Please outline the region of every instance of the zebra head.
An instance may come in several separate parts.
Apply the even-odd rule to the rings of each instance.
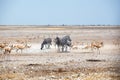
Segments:
[[[72,45],[71,41],[67,40],[67,44],[66,42],[67,46],[72,46]]]

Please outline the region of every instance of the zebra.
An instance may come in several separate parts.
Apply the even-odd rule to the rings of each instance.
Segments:
[[[67,48],[68,46],[71,47],[71,41],[72,41],[70,37],[71,36],[66,35],[68,36],[64,36],[64,37],[60,39],[59,37],[56,37],[54,41],[55,41],[56,46],[57,45],[59,52],[60,50],[60,45],[62,48],[61,47],[62,51],[63,52],[67,52]]]
[[[45,38],[42,43],[41,46],[41,51],[44,47],[44,44],[46,48],[49,49],[51,47],[49,46],[53,44],[51,44],[52,40],[51,38]]]

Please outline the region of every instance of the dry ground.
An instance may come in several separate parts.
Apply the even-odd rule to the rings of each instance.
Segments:
[[[25,49],[22,53],[20,52],[16,53],[14,49],[10,56],[5,56],[5,59],[1,58],[1,56],[3,52],[1,50],[0,55],[0,80],[120,80],[120,46],[118,45],[114,45],[113,41],[120,43],[120,37],[119,32],[120,34],[120,28],[90,28],[68,27],[70,28],[62,27],[56,27],[43,28],[34,27],[36,28],[31,27],[25,28],[17,27],[8,28],[10,27],[0,27],[0,42],[8,42],[13,43],[17,40],[26,41],[30,44],[32,45],[30,49]],[[58,53],[56,47],[55,49],[54,43],[51,48],[52,49],[45,49],[41,51],[40,49],[40,45],[43,39],[47,37],[51,37],[53,39],[57,36],[63,37],[62,36],[66,35],[66,34],[71,36],[72,42],[77,44],[80,47],[77,49],[69,49],[69,52],[63,53]],[[104,46],[100,49],[101,53],[99,55],[96,50],[92,51],[89,49],[81,49],[83,45],[88,44],[94,40],[104,41]]]

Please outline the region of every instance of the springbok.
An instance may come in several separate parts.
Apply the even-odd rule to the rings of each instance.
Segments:
[[[6,47],[7,46],[9,45],[6,43],[0,43],[0,49],[2,49]]]
[[[32,47],[30,46],[32,45],[24,44],[14,44],[13,46],[16,50],[17,53],[20,49],[22,54],[23,50],[24,49]]]
[[[75,50],[79,49],[79,44],[78,46],[79,43],[78,42],[74,42],[73,44],[72,42],[71,49]]]
[[[100,55],[100,48],[103,47],[103,42],[95,41],[91,43],[91,48],[93,52],[93,49],[97,49],[97,50]]]
[[[81,47],[81,49],[87,51],[91,52],[91,43],[87,42],[84,42]]]
[[[92,47],[90,45],[86,45],[81,49],[88,49]]]
[[[10,54],[13,48],[13,45],[9,46],[4,47],[4,54]]]
[[[7,45],[9,46],[5,46],[3,49],[3,53],[1,57],[1,58],[5,59],[5,57],[10,57],[10,54],[13,49],[13,45]],[[10,60],[10,59],[9,58],[9,60]]]
[[[117,38],[116,40],[113,40],[113,45],[114,45],[119,48],[120,44],[120,42]]]

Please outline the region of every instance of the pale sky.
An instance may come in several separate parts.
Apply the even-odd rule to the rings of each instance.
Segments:
[[[0,0],[0,25],[49,25],[47,24],[54,25],[59,25],[63,24],[68,25],[99,25],[97,24],[104,25],[109,25],[107,24],[114,25],[120,25],[120,0]]]

